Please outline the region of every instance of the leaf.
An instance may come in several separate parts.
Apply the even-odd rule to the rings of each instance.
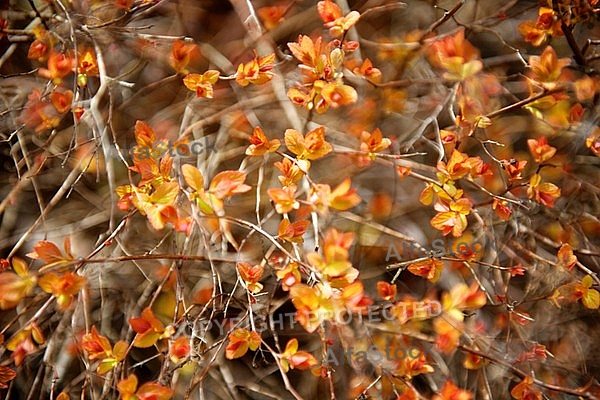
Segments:
[[[303,35],[299,35],[297,42],[292,42],[288,43],[288,47],[296,59],[298,59],[302,64],[310,67],[314,66],[318,55],[321,53],[322,42],[322,38],[320,35],[314,42],[309,36]]]
[[[296,188],[288,186],[281,189],[277,188],[268,188],[267,193],[271,199],[275,204],[275,206],[277,213],[282,214],[287,213],[295,209],[300,208],[300,204],[295,198]]]
[[[74,272],[67,272],[60,275],[50,272],[39,278],[38,284],[41,289],[55,297],[60,310],[64,311],[70,306],[75,295],[86,285],[87,281],[85,277],[81,276]]]
[[[171,326],[165,327],[161,321],[157,318],[152,310],[148,306],[141,312],[141,317],[131,318],[128,321],[133,329],[136,333],[133,343],[133,347],[146,348],[155,345],[158,340],[170,337],[174,332],[174,328]]]
[[[0,389],[4,389],[8,387],[6,384],[14,379],[17,375],[15,371],[5,366],[0,366]]]
[[[307,133],[305,137],[299,132],[293,129],[287,129],[284,134],[285,142],[287,149],[296,155],[298,159],[302,160],[306,159],[313,160],[321,158],[332,151],[332,147],[329,143],[325,141],[325,127],[321,126]]]
[[[173,398],[174,392],[173,390],[158,383],[154,382],[147,382],[140,387],[136,392],[136,398],[140,400],[169,400]]]
[[[195,92],[197,97],[209,98],[210,99],[214,97],[214,92],[213,85],[218,81],[220,74],[217,70],[207,70],[203,75],[197,74],[189,74],[184,77],[183,80],[184,85],[190,90]]]
[[[91,331],[83,336],[81,343],[81,348],[87,352],[89,360],[103,359],[112,356],[112,349],[109,341],[106,337],[99,334],[95,326],[96,325],[92,325]]]
[[[509,207],[507,201],[501,200],[495,198],[492,204],[492,208],[498,216],[499,217],[504,220],[507,221],[509,220],[512,213],[512,211]]]
[[[273,53],[263,57],[259,58],[255,50],[254,53],[254,59],[248,63],[239,65],[235,78],[236,82],[241,86],[246,86],[250,84],[261,85],[271,80],[274,75],[272,71],[275,58],[275,54]]]
[[[283,291],[289,291],[291,287],[292,287],[301,281],[301,277],[298,264],[295,262],[290,262],[287,266],[280,270],[277,270],[276,273],[277,279],[281,281]]]
[[[530,376],[526,376],[523,380],[512,389],[510,393],[513,398],[519,400],[541,400],[542,396],[541,392],[536,388],[533,382],[533,378]]]
[[[248,349],[255,351],[259,347],[261,342],[260,335],[254,331],[249,331],[244,328],[239,328],[229,335],[229,343],[226,348],[226,359],[232,359],[239,358],[246,354]]]
[[[181,166],[184,179],[188,186],[192,188],[194,191],[198,191],[204,189],[204,179],[202,173],[194,166],[190,164],[185,164]]]
[[[178,73],[186,73],[188,72],[186,68],[190,62],[193,56],[198,52],[198,48],[196,44],[187,44],[182,40],[178,40],[173,41],[173,45],[169,61],[171,67]]]
[[[582,298],[582,302],[585,307],[589,309],[598,309],[600,306],[600,293],[594,289],[588,289],[585,293]]]
[[[139,146],[144,148],[151,149],[153,144],[156,140],[156,136],[154,132],[146,122],[137,119],[134,132],[136,141]]]
[[[455,81],[462,81],[475,75],[481,71],[483,67],[478,50],[468,41],[464,38],[464,30],[459,30],[454,36],[447,36],[440,40],[434,42],[428,52],[428,57],[431,64],[435,67],[440,68],[445,70],[444,79]]]
[[[298,351],[298,342],[296,338],[291,338],[293,339],[289,340],[284,351],[281,355],[281,359],[284,372],[287,372],[290,368],[294,369],[305,370],[314,366],[318,364],[317,360],[309,353],[305,351]]]
[[[29,295],[35,286],[36,280],[35,276],[29,274],[26,263],[21,259],[17,257],[13,257],[11,261],[14,272],[10,271],[0,272],[0,310],[5,310],[13,308],[17,306],[25,296]]]
[[[216,198],[220,200],[226,197],[247,192],[252,188],[244,183],[247,174],[240,171],[222,171],[215,176],[210,183],[209,192],[213,194]]]
[[[473,394],[469,391],[458,388],[451,380],[447,380],[439,393],[439,394],[433,396],[432,400],[469,400],[473,399]]]
[[[436,348],[446,355],[452,354],[456,349],[459,343],[461,335],[462,325],[456,321],[448,320],[447,318],[439,317],[434,319],[433,324],[433,328],[436,334],[435,337],[436,338],[435,342]]]
[[[322,87],[320,95],[327,105],[336,108],[356,102],[358,97],[356,90],[352,87],[338,82],[329,82]],[[320,110],[317,106],[316,112],[321,113],[326,110],[324,109]]]
[[[560,248],[557,253],[558,263],[561,267],[571,270],[576,265],[577,261],[577,257],[573,253],[573,249],[568,243],[564,243]]]
[[[330,194],[328,197],[328,206],[337,210],[345,211],[357,205],[361,202],[360,196],[356,193],[356,189],[351,189],[351,183],[350,178],[347,178],[339,184]]]
[[[253,156],[260,156],[268,152],[271,153],[276,151],[280,146],[280,142],[278,139],[268,140],[263,130],[259,127],[255,127],[252,135],[249,139],[251,143],[249,147],[246,150],[245,154]]]
[[[379,281],[378,283],[377,281],[377,290],[379,295],[383,300],[388,301],[394,301],[396,296],[397,290],[397,288],[395,284],[391,284],[387,282],[383,281]]]
[[[252,265],[246,262],[237,262],[237,269],[241,277],[247,285],[248,290],[252,293],[257,293],[262,290],[263,286],[259,281],[263,274],[265,268],[261,265]]]
[[[187,336],[182,335],[170,344],[169,349],[169,353],[170,357],[173,362],[177,363],[183,359],[185,359],[190,353],[190,340]]]
[[[444,267],[444,263],[440,260],[434,258],[430,258],[425,260],[415,263],[409,265],[407,269],[415,275],[423,277],[429,280],[434,283],[438,280]]]
[[[541,164],[553,157],[557,149],[547,144],[547,137],[543,136],[539,139],[528,139],[527,142],[530,151],[534,159],[537,163]]]
[[[135,374],[131,374],[126,378],[118,382],[117,387],[121,396],[125,400],[132,400],[137,398],[134,395],[138,384],[138,380]]]
[[[129,346],[127,342],[123,340],[121,340],[116,343],[113,349],[113,353],[117,361],[119,362],[125,359]]]
[[[570,58],[564,58],[558,59],[556,52],[552,46],[547,46],[540,56],[530,56],[528,61],[531,69],[531,77],[547,89],[553,89],[556,87],[564,67],[570,64]]]
[[[429,205],[433,203],[434,197],[434,193],[435,195],[433,188],[429,183],[423,190],[420,195],[419,200],[421,204],[425,205]]]
[[[437,169],[441,172],[447,175],[451,180],[455,180],[459,179],[463,177],[470,172],[471,167],[469,163],[469,157],[465,154],[458,151],[455,148],[452,152],[447,164],[441,160],[437,164]]]
[[[311,223],[307,220],[302,220],[290,223],[289,219],[285,218],[281,220],[278,230],[278,238],[282,240],[294,243],[304,243],[303,236]]]
[[[290,9],[284,5],[276,5],[274,6],[261,7],[257,10],[257,14],[260,18],[263,24],[267,30],[271,30],[278,26],[284,19],[285,13]]]
[[[34,247],[34,252],[26,254],[28,257],[34,259],[40,259],[49,264],[66,261],[66,257],[64,257],[59,248],[54,243],[44,240],[40,240]]]
[[[538,174],[534,174],[531,178],[527,192],[529,198],[533,198],[539,203],[549,207],[554,207],[554,202],[561,194],[561,190],[555,185],[551,183],[547,182],[541,183],[541,176]]]
[[[325,23],[332,22],[339,18],[341,18],[343,15],[342,11],[338,5],[334,3],[330,0],[323,1],[319,1],[317,4],[317,10],[320,17]]]
[[[361,139],[360,150],[371,153],[378,153],[386,149],[390,146],[392,142],[389,138],[383,138],[382,134],[379,128],[377,128],[371,133],[364,131],[361,134]]]

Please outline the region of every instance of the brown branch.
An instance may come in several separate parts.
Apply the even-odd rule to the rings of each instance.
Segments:
[[[563,21],[561,22],[561,28],[570,47],[573,52],[573,57],[577,63],[577,64],[582,66],[586,66],[587,64],[586,60],[574,37],[572,32],[572,28]]]
[[[500,115],[507,112],[519,109],[528,104],[540,99],[544,97],[565,90],[561,87],[557,87],[557,88],[549,90],[545,90],[535,95],[531,96],[527,98],[511,104],[498,110],[489,113],[485,116],[490,119]]]

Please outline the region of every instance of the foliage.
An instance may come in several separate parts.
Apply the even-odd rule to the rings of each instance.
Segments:
[[[0,206],[0,391],[7,398],[75,398],[172,399],[228,398],[475,399],[600,398],[597,313],[600,308],[600,161],[598,28],[600,5],[596,0],[523,2],[477,1],[230,1],[37,0],[11,3],[0,18],[2,123],[0,148],[5,169]]]

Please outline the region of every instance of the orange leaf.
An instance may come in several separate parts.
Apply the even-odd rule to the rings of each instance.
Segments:
[[[317,10],[323,22],[327,23],[332,22],[339,18],[343,16],[342,11],[338,5],[334,3],[330,0],[326,0],[324,1],[319,1],[317,4]]]
[[[461,81],[469,77],[476,75],[483,67],[480,58],[479,51],[468,41],[464,38],[464,30],[460,30],[453,36],[447,36],[440,40],[435,41],[432,45],[428,53],[429,60],[433,66],[447,70],[444,76],[448,80]]]
[[[189,355],[190,351],[190,339],[185,336],[181,336],[171,343],[169,347],[169,354],[172,361],[176,363],[185,358]]]
[[[17,375],[15,371],[5,366],[0,366],[0,389],[4,389],[8,387],[6,384],[15,378]]]
[[[173,390],[158,383],[154,382],[147,382],[141,386],[135,393],[136,397],[134,398],[141,400],[169,400],[173,398],[174,392]]]
[[[35,276],[29,274],[25,261],[17,257],[13,257],[11,261],[12,265],[13,271],[7,271],[0,273],[0,310],[4,310],[16,307],[24,297],[28,295],[34,288],[36,281]]]
[[[73,272],[67,272],[61,275],[50,272],[39,278],[38,284],[42,290],[53,295],[56,299],[60,309],[64,311],[71,305],[74,296],[86,285],[87,279]]]
[[[136,333],[133,343],[133,346],[141,348],[145,348],[153,346],[158,340],[170,337],[174,332],[174,328],[171,326],[165,327],[162,322],[158,319],[150,308],[146,307],[141,313],[141,317],[131,318],[128,321],[133,329]]]
[[[486,364],[486,360],[482,357],[469,352],[465,353],[465,358],[463,362],[463,367],[467,369],[474,370],[480,369]]]
[[[287,129],[284,135],[285,139],[285,143],[289,151],[290,151],[296,155],[298,159],[302,160],[306,159],[313,160],[321,158],[332,151],[332,146],[325,139],[325,128],[322,126],[319,127],[307,133],[305,137],[299,132],[293,129]]]
[[[320,94],[322,98],[328,106],[335,108],[357,102],[358,95],[356,91],[353,87],[337,82],[329,82],[322,87]],[[316,107],[316,111],[319,113],[325,112],[326,108],[322,108]]]
[[[531,77],[547,89],[552,89],[556,87],[564,67],[570,63],[570,58],[563,58],[559,59],[553,47],[551,46],[547,46],[540,56],[529,56],[529,63],[531,70]]]
[[[514,399],[521,400],[542,400],[542,394],[535,386],[533,382],[533,378],[531,376],[527,376],[518,384],[510,391],[511,395]]]
[[[69,90],[63,91],[54,90],[50,95],[50,99],[53,105],[58,113],[63,114],[70,110],[71,108],[73,97],[73,92]]]
[[[296,185],[294,183],[301,179],[303,175],[303,170],[307,172],[311,164],[305,160],[300,160],[296,163],[292,161],[286,157],[280,162],[275,162],[273,165],[281,171],[283,175],[278,176],[279,181],[283,187],[292,186]],[[301,169],[299,166],[301,163],[304,164],[304,168]]]
[[[153,144],[156,140],[156,136],[154,132],[146,122],[140,120],[136,120],[134,133],[137,144],[141,147],[148,149],[152,148]]]
[[[34,252],[26,254],[28,257],[34,259],[40,259],[49,264],[63,261],[67,261],[58,247],[54,243],[44,240],[40,240],[34,247]]]
[[[244,183],[247,174],[240,171],[222,171],[215,176],[212,180],[208,191],[213,194],[217,199],[221,200],[232,195],[244,193],[250,190],[252,188]]]
[[[528,139],[527,142],[530,151],[535,161],[540,164],[543,163],[553,157],[556,152],[556,148],[548,145],[545,135],[538,140],[534,139]]]
[[[457,387],[452,381],[448,380],[444,385],[440,393],[433,396],[433,400],[469,400],[473,399],[473,394],[467,390],[463,390]]]
[[[249,139],[251,144],[246,150],[245,154],[253,156],[259,156],[264,154],[268,152],[271,153],[276,151],[280,146],[280,142],[278,139],[268,140],[263,130],[259,127],[255,127],[252,135]]]
[[[389,284],[389,283],[384,281],[381,281],[377,282],[377,289],[378,293],[383,300],[390,301],[394,301],[396,296],[397,290],[397,289],[396,285]]]
[[[294,339],[289,340],[284,351],[281,355],[281,359],[284,372],[287,372],[290,368],[294,369],[305,370],[314,366],[318,363],[316,359],[309,353],[305,351],[298,351],[298,342],[296,338],[292,338]]]
[[[255,331],[249,331],[244,328],[239,328],[229,335],[229,343],[226,348],[226,359],[233,359],[242,357],[249,349],[253,351],[257,350],[260,345],[261,341],[260,335]]]
[[[577,257],[573,253],[573,249],[567,242],[560,247],[557,254],[558,260],[558,264],[564,268],[566,268],[570,270],[574,267],[577,262]]]
[[[506,220],[506,221],[510,219],[510,215],[512,214],[512,210],[508,207],[508,202],[500,200],[495,198],[492,204],[492,208],[501,219]]]
[[[276,271],[276,275],[279,280],[281,280],[282,286],[283,291],[289,291],[291,287],[292,287],[301,281],[301,277],[298,264],[293,262],[287,265],[287,266],[280,270]]]
[[[281,189],[277,188],[268,188],[267,193],[271,199],[275,204],[275,206],[277,213],[282,214],[287,213],[291,211],[300,207],[300,203],[295,199],[296,188],[288,186]]]
[[[435,343],[436,347],[442,352],[448,355],[452,354],[456,349],[459,343],[461,335],[461,326],[462,324],[456,321],[449,322],[446,318],[439,317],[434,319],[433,324],[433,328],[436,334],[435,339],[436,337]]]
[[[439,278],[444,267],[444,263],[440,260],[434,258],[431,258],[409,265],[407,269],[415,275],[423,277],[435,283]]]
[[[276,5],[274,6],[262,7],[257,10],[257,14],[261,20],[263,24],[267,30],[271,30],[278,26],[284,19],[285,13],[288,11],[289,7],[284,5]]]
[[[356,189],[351,189],[351,183],[350,178],[347,178],[339,184],[328,196],[328,205],[334,209],[343,211],[351,208],[359,204],[361,200],[360,196],[356,193]]]
[[[297,59],[304,65],[309,67],[313,67],[317,61],[317,57],[321,54],[322,50],[322,37],[320,36],[314,41],[308,36],[299,35],[297,42],[288,43],[288,47],[296,59]]]
[[[363,62],[361,66],[353,69],[353,72],[358,75],[365,77],[368,80],[374,83],[379,83],[381,80],[381,71],[378,69],[373,67],[372,61],[367,57]]]
[[[469,157],[465,154],[458,151],[454,149],[447,164],[441,160],[437,164],[437,169],[447,175],[451,180],[455,180],[459,179],[463,177],[470,172],[471,167],[469,163]]]
[[[285,241],[296,243],[303,243],[303,239],[302,237],[308,228],[310,222],[306,220],[302,220],[290,223],[289,219],[285,218],[281,220],[278,230],[278,238]]]
[[[554,207],[554,202],[561,194],[561,190],[555,185],[551,183],[547,182],[541,183],[541,176],[538,174],[534,174],[530,180],[530,184],[527,191],[529,198],[535,198],[536,201],[546,206],[550,207]]]
[[[183,82],[186,87],[190,90],[196,92],[196,97],[202,97],[211,99],[214,95],[213,85],[218,81],[220,73],[215,70],[207,70],[203,75],[197,74],[189,74],[184,77]]]
[[[261,264],[252,266],[251,264],[242,261],[237,263],[237,269],[241,277],[247,285],[248,290],[252,293],[257,293],[262,290],[263,286],[259,281],[264,273],[264,268]]]
[[[75,65],[75,59],[66,54],[51,50],[47,62],[47,68],[40,68],[38,71],[41,76],[52,81],[56,84],[60,84],[63,78],[73,72]]]
[[[188,72],[186,68],[190,62],[193,56],[198,52],[198,48],[196,44],[187,44],[182,40],[174,40],[172,50],[169,60],[170,64],[176,72],[184,74]]]
[[[132,400],[136,399],[135,392],[137,388],[138,382],[136,375],[132,374],[126,378],[118,382],[117,387],[121,396],[125,400]]]
[[[87,352],[89,360],[103,359],[112,356],[112,349],[109,341],[106,337],[99,334],[94,324],[91,329],[91,332],[84,335],[81,342],[81,348]]]
[[[241,86],[246,86],[249,84],[261,85],[271,80],[274,75],[272,70],[274,66],[275,56],[273,53],[263,57],[259,58],[255,50],[254,53],[254,59],[248,63],[239,65],[235,78],[236,82]]]
[[[391,144],[391,140],[388,138],[383,138],[380,130],[381,129],[377,128],[371,133],[364,131],[361,134],[361,139],[360,150],[365,152],[374,153],[378,153],[388,148]]]

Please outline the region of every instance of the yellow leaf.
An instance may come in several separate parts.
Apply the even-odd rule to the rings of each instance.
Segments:
[[[201,173],[197,168],[190,164],[184,164],[182,167],[182,171],[185,181],[194,191],[198,191],[204,188],[204,179]]]

